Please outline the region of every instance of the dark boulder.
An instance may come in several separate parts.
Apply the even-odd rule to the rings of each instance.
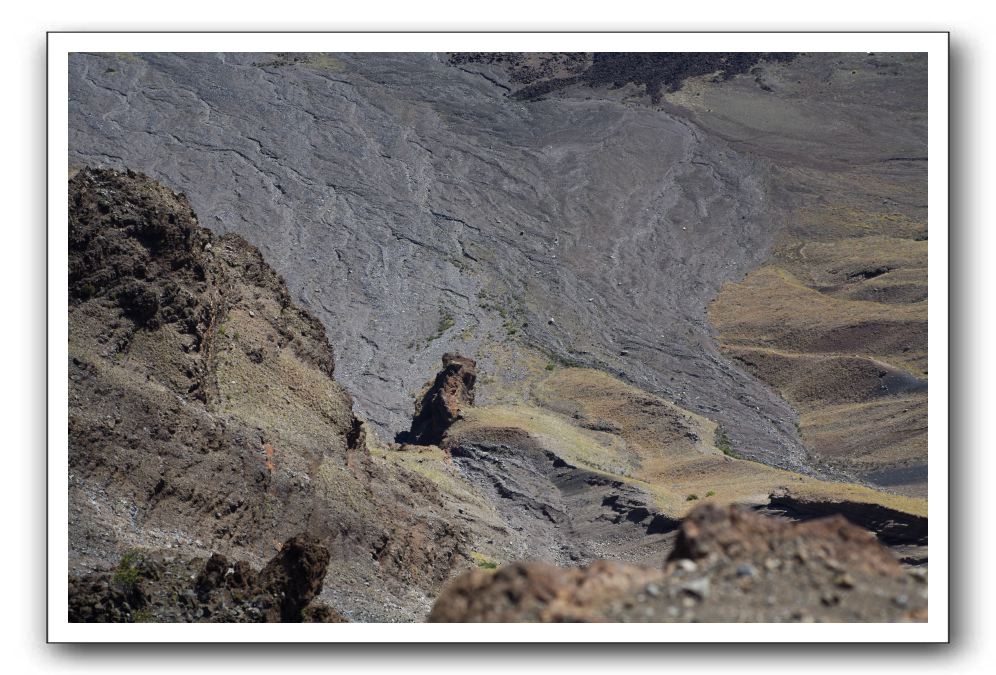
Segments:
[[[285,542],[278,553],[260,572],[257,583],[258,592],[266,598],[263,603],[267,621],[302,622],[302,610],[321,592],[323,582],[330,559],[330,552],[317,538],[309,534],[302,533]]]

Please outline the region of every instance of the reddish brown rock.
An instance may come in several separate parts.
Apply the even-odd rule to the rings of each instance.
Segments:
[[[603,620],[597,609],[615,597],[628,595],[662,578],[664,574],[659,570],[606,561],[598,561],[589,566],[578,568],[563,568],[540,562],[519,562],[501,568],[493,573],[477,569],[462,576],[449,586],[436,603],[429,617],[429,622],[586,622]]]
[[[801,523],[765,516],[744,508],[705,505],[693,511],[683,523],[676,548],[662,571],[613,562],[597,562],[582,568],[561,568],[538,562],[510,564],[491,574],[477,569],[457,579],[439,597],[428,620],[443,622],[547,622],[570,621],[668,622],[831,622],[850,621],[873,622],[924,621],[927,615],[926,572],[906,569],[871,534],[837,516]]]
[[[398,437],[399,442],[421,445],[435,445],[440,443],[446,431],[460,416],[460,410],[474,403],[474,387],[477,375],[475,360],[448,352],[442,356],[443,367],[434,380],[424,387],[417,403],[410,431]]]
[[[723,508],[708,504],[693,510],[683,522],[673,551],[669,557],[671,561],[683,558],[695,560],[712,559],[729,559],[742,562],[783,558],[798,558],[827,561],[852,571],[870,575],[898,575],[903,570],[894,555],[881,545],[872,533],[853,524],[840,515],[796,523],[777,518],[765,517],[745,508],[731,507]]]
[[[259,592],[273,600],[265,610],[269,621],[302,622],[302,611],[321,591],[330,556],[329,550],[313,535],[302,533],[285,542],[278,553],[260,572],[257,583]]]

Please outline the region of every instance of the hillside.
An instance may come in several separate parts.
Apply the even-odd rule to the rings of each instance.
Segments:
[[[507,582],[606,587],[646,597],[647,583],[667,591],[641,615],[587,598],[565,615],[577,620],[691,620],[681,587],[694,523],[736,523],[773,543],[766,555],[791,568],[795,539],[829,557],[780,577],[771,567],[732,615],[723,609],[747,568],[768,564],[736,546],[700,569],[718,593],[700,608],[710,620],[924,620],[927,559],[927,449],[925,63],[911,55],[74,54],[70,96],[70,571],[78,615],[93,620],[281,620],[416,621],[443,617],[481,620],[481,615],[440,609],[470,588],[483,599]],[[272,575],[287,551],[308,551],[304,590],[286,591],[299,572]],[[817,590],[788,612],[770,613],[760,605],[803,582]],[[839,604],[842,574],[882,593],[881,602]],[[119,585],[123,574],[144,588],[142,610]],[[544,605],[503,619],[558,617]],[[210,571],[228,565],[243,571],[238,583]],[[273,597],[301,598],[291,610],[274,610]],[[861,558],[887,561],[872,570],[854,562]]]

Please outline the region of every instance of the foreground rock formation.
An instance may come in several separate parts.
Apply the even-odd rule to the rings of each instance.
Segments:
[[[237,235],[216,236],[199,225],[186,200],[138,173],[83,169],[70,180],[69,369],[69,573],[76,575],[114,569],[125,552],[137,548],[187,560],[217,553],[261,567],[287,539],[303,531],[320,539],[334,562],[336,583],[324,586],[324,598],[350,619],[412,620],[425,612],[436,588],[457,568],[471,565],[465,551],[469,535],[454,506],[443,503],[432,483],[396,464],[377,462],[370,456],[363,422],[353,415],[351,396],[335,381],[333,351],[318,320],[293,304],[283,282],[256,250]]]
[[[330,558],[328,549],[310,535],[302,534],[290,539],[261,571],[256,571],[244,561],[230,562],[225,556],[216,553],[207,560],[182,560],[157,553],[130,551],[122,559],[114,571],[70,578],[69,621],[90,622],[219,622],[236,623],[259,622],[343,622],[343,618],[326,605],[312,602],[321,591]]]
[[[442,593],[430,615],[430,621],[444,622],[681,621],[729,622],[840,621],[926,621],[926,574],[921,571],[908,572],[870,534],[839,516],[798,524],[759,515],[745,509],[704,506],[694,511],[683,523],[674,549],[663,569],[599,562],[580,568],[560,568],[541,562],[516,563],[493,572],[473,571],[459,578]]]

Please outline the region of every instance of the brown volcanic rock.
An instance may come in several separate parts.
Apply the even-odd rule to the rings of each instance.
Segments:
[[[433,483],[401,467],[376,461],[368,452],[365,425],[352,413],[352,398],[333,377],[333,351],[321,322],[292,303],[283,280],[267,265],[259,251],[236,234],[218,236],[200,226],[185,199],[139,173],[81,169],[69,183],[69,573],[86,576],[112,568],[128,550],[158,551],[186,560],[223,554],[204,572],[199,565],[186,576],[202,574],[200,594],[224,577],[227,592],[246,592],[246,588],[230,588],[229,558],[262,567],[285,540],[307,530],[326,543],[337,574],[325,584],[324,597],[353,620],[412,620],[423,616],[440,583],[466,561],[467,529],[454,523],[457,507],[443,501]],[[306,547],[300,551],[309,571],[320,569]],[[83,582],[71,584],[71,591],[88,593]],[[276,613],[298,610],[275,603]],[[107,620],[125,620],[123,612]]]
[[[285,622],[300,622],[302,615],[302,610],[320,593],[330,558],[329,550],[314,536],[306,534],[300,534],[284,543],[280,551],[262,570],[258,579],[258,586],[263,593],[277,600],[267,611],[272,620],[279,620]]]
[[[902,568],[892,553],[879,544],[874,534],[853,524],[840,515],[797,523],[761,516],[748,509],[735,507],[722,508],[709,504],[694,510],[683,522],[674,548],[668,561],[681,559],[706,560],[766,561],[772,557],[783,559],[805,557],[828,561],[852,571],[871,576],[877,575],[894,576],[901,574]]]
[[[629,595],[653,582],[660,582],[664,574],[659,570],[606,561],[598,561],[589,566],[578,568],[563,568],[541,562],[519,562],[501,568],[493,573],[482,570],[474,570],[462,576],[449,586],[437,602],[429,618],[429,622],[584,622],[601,620],[597,609],[616,597]]]
[[[443,367],[432,382],[426,384],[417,403],[410,431],[399,436],[399,441],[421,445],[432,445],[439,444],[445,432],[460,416],[461,409],[474,404],[474,387],[477,376],[475,360],[452,353],[445,353],[442,358]]]
[[[799,523],[768,517],[737,507],[703,505],[684,520],[676,547],[663,571],[603,561],[581,568],[558,568],[542,563],[516,563],[491,574],[478,570],[462,576],[441,594],[430,616],[430,621],[497,621],[520,622],[579,621],[722,622],[921,621],[926,619],[926,575],[921,570],[907,571],[867,532],[838,517]]]

